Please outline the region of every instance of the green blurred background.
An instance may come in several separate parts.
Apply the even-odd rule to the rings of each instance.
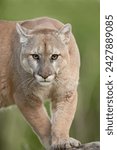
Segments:
[[[80,81],[78,90],[79,96],[79,100],[76,114],[71,129],[70,134],[74,137],[79,139],[82,143],[99,140],[100,136],[100,121],[99,123],[100,117],[100,113],[99,103],[100,99],[99,86],[100,81],[99,68],[99,36],[100,5],[99,0],[0,0],[0,20],[22,20],[27,19],[44,16],[47,16],[55,18],[65,23],[71,23],[73,28],[73,32],[80,49],[81,60]],[[0,150],[44,150],[37,138],[35,134],[34,134],[29,126],[25,121],[17,107],[11,107],[0,111]],[[46,106],[48,107],[48,103]]]

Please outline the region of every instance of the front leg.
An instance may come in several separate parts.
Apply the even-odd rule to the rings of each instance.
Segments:
[[[80,144],[81,143],[77,140],[69,137],[69,132],[74,116],[76,110],[77,102],[77,91],[72,93],[68,93],[61,97],[62,98],[61,100],[57,98],[56,100],[53,100],[52,108],[53,112],[52,121],[52,150],[59,150],[59,149],[63,150],[69,148],[78,147]]]
[[[41,101],[40,101],[36,99],[34,98],[36,97],[29,97],[25,99],[24,98],[20,96],[20,98],[19,100],[19,96],[15,96],[15,99],[16,103],[23,115],[31,126],[39,138],[40,138],[41,142],[46,149],[46,150],[50,150],[51,142],[51,124],[49,118],[45,109]]]

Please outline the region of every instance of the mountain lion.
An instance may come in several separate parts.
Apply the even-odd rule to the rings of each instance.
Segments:
[[[77,140],[69,137],[69,132],[71,124],[73,120],[76,109],[77,101],[77,87],[79,78],[80,58],[79,53],[76,42],[71,32],[71,24],[65,24],[65,25],[57,20],[46,17],[42,18],[18,22],[14,21],[0,21],[0,107],[5,107],[14,104],[16,104],[39,138],[44,147],[48,150],[52,149],[53,150],[64,149],[74,147],[78,147],[80,142]],[[51,110],[52,111],[51,120],[49,118],[43,104],[46,99],[49,99],[52,105]]]

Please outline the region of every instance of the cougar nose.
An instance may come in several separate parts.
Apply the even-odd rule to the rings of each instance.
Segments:
[[[38,75],[42,77],[43,79],[47,79],[51,74],[52,76],[52,72],[51,71],[47,72],[49,71],[46,71],[42,72],[38,72]]]

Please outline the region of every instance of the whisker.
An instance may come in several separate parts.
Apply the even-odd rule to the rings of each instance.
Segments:
[[[61,80],[57,78],[55,80],[57,85],[58,83],[60,86],[64,86]]]
[[[29,85],[34,79],[32,78],[27,78],[27,79],[23,81],[18,85],[17,89],[23,86],[26,86],[26,83],[28,87]]]
[[[30,80],[29,81],[27,84],[28,90],[29,88],[32,84],[34,80],[34,78],[33,78]]]

